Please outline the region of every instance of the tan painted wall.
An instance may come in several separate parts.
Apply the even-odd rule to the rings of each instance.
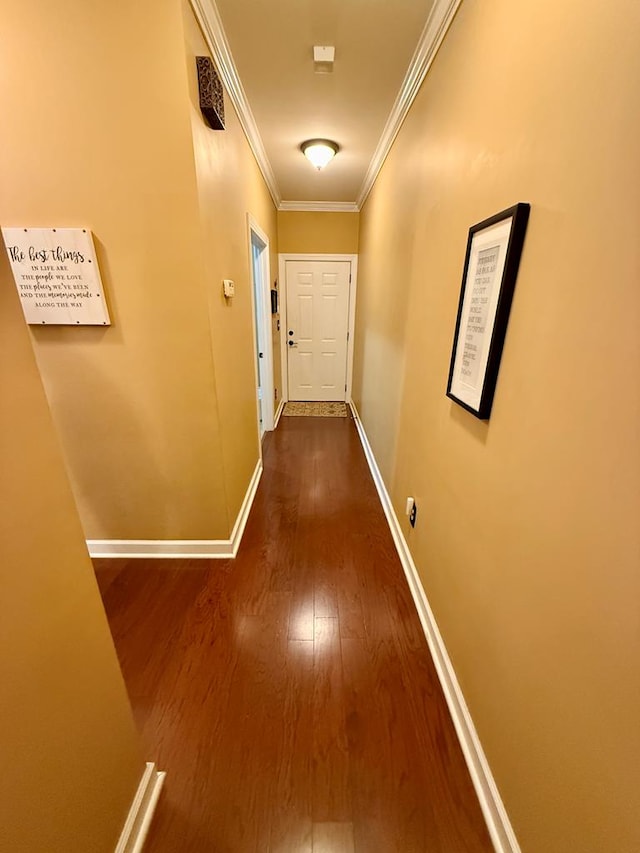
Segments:
[[[82,9],[70,0],[49,9],[30,0],[14,10],[5,30],[0,96],[4,114],[13,116],[3,135],[3,156],[0,161],[0,223],[7,225],[85,226],[92,229],[114,323],[110,329],[34,328],[37,356],[87,538],[126,539],[226,539],[258,457],[250,312],[246,283],[248,259],[245,211],[253,208],[275,238],[275,214],[228,102],[229,130],[215,138],[196,132],[189,88],[194,69],[186,61],[182,0],[146,0],[126,7],[101,0]],[[223,305],[219,296],[222,275],[237,278],[240,294],[230,308]]]
[[[90,853],[112,853],[144,768],[129,705],[42,387],[1,239],[0,242],[0,454],[3,462],[0,483],[0,579],[2,614],[0,621],[0,752],[3,764],[0,779],[0,849],[16,853]]]
[[[279,252],[284,253],[321,253],[354,254],[358,252],[359,213],[329,212],[278,211],[278,230]]]
[[[638,108],[640,6],[629,0],[608,3],[465,0],[362,213],[354,396],[389,487],[514,828],[526,853],[629,853],[640,849],[640,673],[639,640],[640,350],[639,340],[640,124]],[[490,423],[482,423],[444,397],[468,226],[518,201],[530,201],[532,210]],[[408,530],[402,509],[407,495],[415,495],[419,510],[416,531]]]
[[[247,211],[269,237],[271,284],[277,276],[277,225],[275,208],[231,103],[227,97],[225,107],[226,123],[224,132],[211,130],[204,122],[199,107],[195,56],[210,54],[188,2],[183,1],[186,30],[187,71],[189,78],[190,110],[205,250],[205,276],[219,412],[224,466],[231,517],[235,519],[258,458],[257,414],[255,388],[255,361],[253,347],[254,325]],[[225,277],[235,280],[235,296],[228,301],[223,296],[222,281]],[[279,333],[274,330],[274,352],[277,356],[275,387],[280,388],[279,350],[280,344]]]

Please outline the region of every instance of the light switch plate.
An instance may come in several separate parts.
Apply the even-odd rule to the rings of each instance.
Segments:
[[[235,285],[233,280],[225,279],[223,281],[223,288],[224,296],[227,298],[233,297],[235,293]]]

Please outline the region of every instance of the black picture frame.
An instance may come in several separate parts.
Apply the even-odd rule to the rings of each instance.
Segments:
[[[487,420],[490,416],[506,332],[530,211],[529,203],[521,202],[473,226],[469,230],[446,395],[479,419]]]

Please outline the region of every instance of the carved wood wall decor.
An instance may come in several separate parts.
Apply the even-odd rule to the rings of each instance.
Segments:
[[[224,104],[224,93],[222,84],[211,58],[207,56],[196,56],[200,105],[201,111],[208,125],[215,130],[225,130]]]

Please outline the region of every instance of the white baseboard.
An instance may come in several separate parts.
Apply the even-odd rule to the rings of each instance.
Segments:
[[[226,540],[87,540],[89,555],[93,558],[192,558],[225,559],[235,558],[239,547],[263,470],[262,461],[258,460],[230,537]]]
[[[148,762],[131,805],[128,815],[114,853],[141,853],[151,822],[165,778],[166,773],[156,771],[154,763]]]
[[[274,431],[277,427],[284,408],[286,402],[283,397],[280,401],[279,405],[274,418]]]
[[[236,557],[250,512],[256,494],[263,470],[263,466],[262,459],[259,459],[256,465],[231,534],[232,558]]]
[[[407,579],[461,746],[495,850],[499,853],[520,853],[520,848],[503,804],[453,667],[407,543],[404,536],[354,402],[350,401],[356,427]]]
[[[234,557],[231,540],[86,540],[91,558],[175,558],[230,559]]]

